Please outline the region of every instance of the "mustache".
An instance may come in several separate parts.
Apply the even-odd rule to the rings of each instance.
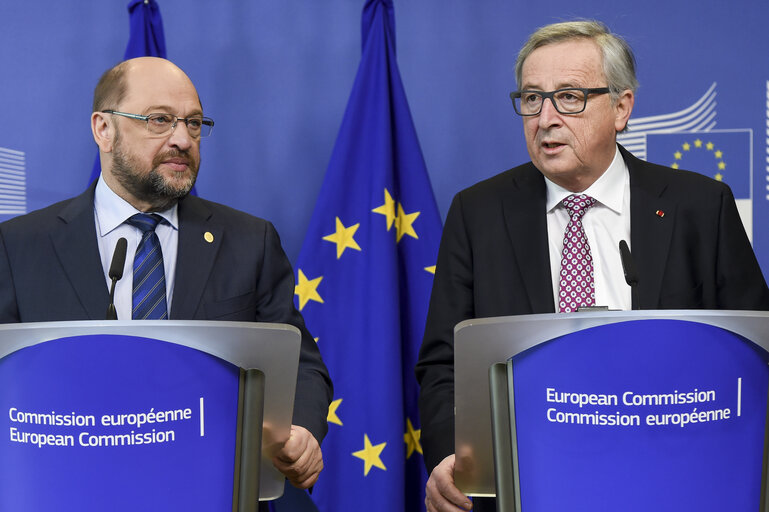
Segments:
[[[153,160],[153,166],[156,166],[167,160],[172,159],[182,159],[187,165],[191,167],[193,162],[192,158],[188,151],[184,151],[177,149],[172,149],[156,156]]]

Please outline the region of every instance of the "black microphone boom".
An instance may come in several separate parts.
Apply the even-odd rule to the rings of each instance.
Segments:
[[[125,238],[121,237],[118,241],[115,248],[108,275],[111,280],[110,297],[110,303],[107,310],[106,319],[109,320],[117,320],[117,314],[114,302],[114,292],[117,281],[122,278],[125,264],[127,248],[127,241]]]
[[[619,242],[619,248],[622,266],[626,282],[631,288],[632,309],[640,309],[638,301],[637,289],[638,279],[638,275],[635,268],[628,245],[624,239]]]

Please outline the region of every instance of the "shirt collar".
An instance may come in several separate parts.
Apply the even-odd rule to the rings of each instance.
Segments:
[[[599,203],[609,208],[617,213],[622,215],[624,194],[629,182],[629,172],[626,164],[617,146],[612,162],[604,173],[587,189],[582,193],[594,198]],[[559,205],[567,197],[574,193],[545,178],[547,192],[546,211],[550,212]]]
[[[105,182],[100,175],[96,185],[94,199],[94,206],[97,222],[98,235],[102,237],[106,236],[133,215],[141,212],[115,193]],[[178,203],[166,210],[161,212],[155,212],[163,218],[173,229],[178,230]]]

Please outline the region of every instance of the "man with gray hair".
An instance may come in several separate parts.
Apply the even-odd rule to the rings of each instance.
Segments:
[[[628,44],[597,21],[555,23],[535,31],[520,51],[515,67],[519,90],[511,93],[515,112],[522,117],[527,148],[531,161],[470,187],[455,196],[446,219],[422,348],[415,371],[421,387],[420,406],[423,451],[430,476],[426,489],[427,511],[467,511],[474,505],[454,484],[454,361],[453,330],[456,324],[469,318],[575,311],[585,306],[608,306],[611,310],[648,309],[716,309],[769,310],[769,291],[737,212],[735,201],[728,186],[699,174],[668,168],[638,160],[615,141],[617,133],[625,130],[633,108],[637,86],[634,57]],[[618,245],[623,239],[631,246],[639,277],[636,297],[625,282]],[[486,504],[476,499],[475,510],[485,510]]]

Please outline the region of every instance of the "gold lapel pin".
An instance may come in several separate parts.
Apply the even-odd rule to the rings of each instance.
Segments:
[[[212,233],[207,231],[204,235],[204,238],[206,242],[211,243],[214,241],[214,237]]]

